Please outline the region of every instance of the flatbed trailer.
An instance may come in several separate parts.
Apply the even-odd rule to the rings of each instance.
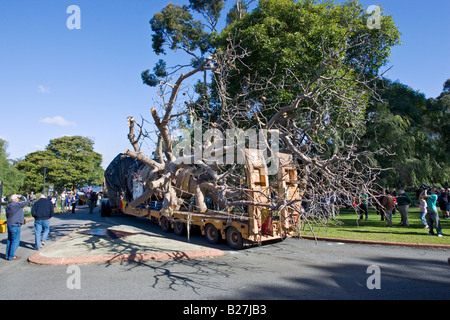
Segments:
[[[209,242],[215,244],[223,238],[232,249],[243,249],[247,243],[260,244],[267,241],[284,239],[295,231],[299,222],[298,213],[290,209],[282,208],[274,212],[264,206],[248,205],[245,212],[221,211],[209,209],[205,212],[199,212],[194,209],[186,210],[159,210],[163,202],[149,201],[134,207],[122,199],[119,208],[112,208],[114,212],[118,210],[127,215],[147,218],[159,224],[164,232],[173,232],[178,235],[189,235],[192,227],[198,227]],[[248,199],[258,203],[270,203],[271,191],[267,169],[257,151],[247,149],[246,166],[247,189]],[[298,185],[297,172],[290,154],[279,153],[280,164],[277,176],[277,188],[278,196],[288,201],[301,199]],[[102,202],[101,209],[102,215],[107,215],[111,208],[105,209],[109,206]]]
[[[192,227],[196,226],[200,228],[202,235],[204,235],[208,242],[213,244],[218,243],[221,239],[225,239],[229,247],[236,249],[242,249],[245,243],[259,243],[270,240],[283,239],[287,236],[281,232],[279,225],[279,221],[273,221],[273,231],[272,235],[259,233],[252,233],[250,227],[249,217],[236,214],[220,214],[212,212],[199,213],[195,212],[177,211],[173,211],[172,214],[165,214],[161,211],[151,210],[144,208],[132,208],[126,205],[122,212],[127,215],[147,218],[158,223],[164,232],[173,232],[178,235],[186,235]]]

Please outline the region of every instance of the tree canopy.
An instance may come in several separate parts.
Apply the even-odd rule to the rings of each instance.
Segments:
[[[78,136],[66,136],[51,140],[44,150],[31,153],[26,155],[24,159],[17,163],[16,168],[25,173],[26,177],[25,182],[25,191],[41,191],[43,187],[43,183],[44,165],[46,168],[46,185],[54,185],[56,191],[65,188],[72,189],[88,185],[101,185],[103,180],[103,169],[101,168],[102,156],[93,150],[94,142],[89,138]]]
[[[11,162],[8,158],[7,148],[8,144],[5,140],[0,139],[0,181],[3,181],[3,195],[10,195],[17,192],[23,185],[25,177],[24,173],[23,173],[13,166]]]
[[[423,183],[439,186],[450,186],[450,161],[448,157],[450,150],[450,142],[449,138],[450,124],[449,118],[450,110],[450,96],[444,83],[443,91],[439,97],[426,99],[424,94],[398,82],[394,82],[388,79],[379,82],[377,93],[382,97],[382,102],[372,100],[366,114],[367,122],[367,130],[361,145],[373,150],[380,148],[384,148],[390,151],[390,155],[379,155],[375,157],[379,165],[390,170],[384,171],[379,180],[380,185],[387,187],[405,186],[410,188],[417,187]]]

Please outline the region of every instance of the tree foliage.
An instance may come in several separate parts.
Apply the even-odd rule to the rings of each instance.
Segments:
[[[65,188],[72,189],[88,185],[101,185],[103,180],[103,169],[101,168],[102,156],[93,150],[94,142],[89,138],[78,136],[66,136],[51,140],[44,150],[31,153],[25,156],[25,159],[17,163],[16,167],[26,175],[25,188],[28,191],[41,191],[43,187],[44,166],[46,166],[46,185],[54,185],[56,190],[61,190]]]
[[[0,181],[3,181],[3,195],[10,195],[19,191],[23,185],[25,177],[25,175],[13,166],[8,158],[7,148],[8,144],[5,140],[0,139]]]
[[[391,156],[381,155],[376,156],[379,165],[385,168],[391,168],[381,174],[379,184],[385,187],[405,186],[411,188],[416,188],[423,183],[431,185],[446,186],[450,185],[450,163],[448,156],[450,150],[449,127],[450,99],[444,83],[444,89],[439,97],[426,99],[425,95],[403,84],[386,79],[379,83],[377,91],[383,102],[373,101],[367,111],[367,130],[361,145],[367,145],[371,149],[383,148],[390,150]]]

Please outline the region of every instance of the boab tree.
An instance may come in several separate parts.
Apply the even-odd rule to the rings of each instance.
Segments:
[[[335,206],[354,203],[352,199],[362,193],[371,194],[373,183],[382,169],[374,166],[373,155],[384,150],[368,152],[358,141],[365,129],[364,116],[368,100],[374,93],[373,87],[380,67],[386,64],[392,46],[398,43],[399,34],[390,16],[380,16],[380,25],[376,28],[369,28],[367,22],[369,15],[356,1],[335,5],[330,2],[261,0],[250,13],[244,1],[239,1],[228,15],[228,24],[219,34],[216,29],[224,1],[191,1],[189,6],[168,5],[150,21],[153,32],[153,48],[156,54],[164,54],[167,46],[179,56],[183,52],[191,59],[189,63],[168,68],[165,61],[159,60],[152,73],[148,70],[141,73],[144,83],[158,88],[162,103],[151,110],[157,141],[153,156],[145,154],[140,148],[143,140],[151,134],[144,127],[145,121],[139,122],[132,117],[128,118],[129,140],[134,150],[127,150],[124,154],[144,163],[148,168],[144,183],[144,193],[129,205],[135,206],[155,195],[164,199],[163,210],[170,212],[188,204],[183,196],[193,196],[197,211],[207,211],[206,198],[212,198],[218,209],[228,211],[244,206],[261,206],[275,211],[288,208],[308,221],[317,217],[330,214],[330,200],[335,199]],[[297,185],[301,195],[291,201],[272,188],[267,199],[249,196],[244,177],[244,164],[237,160],[242,149],[258,148],[275,166],[280,153],[291,155],[295,165]],[[227,143],[230,133],[245,133],[239,149]],[[181,138],[173,133],[181,127],[191,134]],[[194,143],[186,148],[186,143],[192,136]],[[198,21],[193,16],[199,12],[203,18]],[[274,170],[270,179],[277,178]]]

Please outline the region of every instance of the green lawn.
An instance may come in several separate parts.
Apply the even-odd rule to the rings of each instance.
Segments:
[[[409,227],[404,227],[400,226],[400,214],[397,210],[393,218],[393,227],[387,227],[385,221],[381,221],[380,217],[373,208],[369,210],[369,216],[368,220],[361,220],[357,221],[358,216],[351,210],[343,210],[336,218],[337,221],[330,221],[326,227],[320,226],[315,226],[314,229],[315,236],[320,237],[326,237],[342,239],[347,239],[391,242],[414,243],[445,244],[450,244],[450,220],[442,219],[441,213],[439,212],[442,230],[444,237],[428,236],[428,229],[425,229],[420,219],[420,215],[418,207],[411,207],[409,211]],[[302,236],[310,236],[314,234],[306,228],[302,232]]]

